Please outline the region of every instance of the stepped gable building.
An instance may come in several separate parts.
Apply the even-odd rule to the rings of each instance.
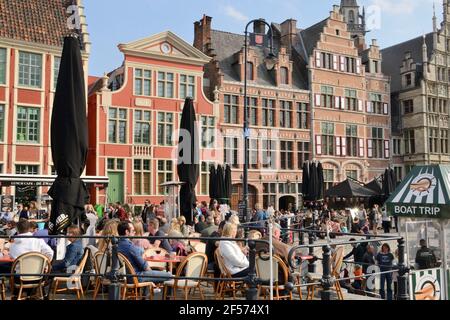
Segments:
[[[159,203],[164,200],[169,201],[166,188],[159,186],[164,183],[178,180],[176,168],[178,156],[177,149],[181,115],[186,97],[193,97],[197,120],[201,129],[201,171],[196,192],[199,201],[209,201],[209,164],[216,162],[217,138],[218,106],[210,101],[203,93],[203,67],[211,59],[171,32],[167,31],[149,37],[117,46],[124,55],[123,65],[100,78],[93,77],[89,90],[88,106],[89,110],[89,152],[87,166],[87,174],[97,176],[108,176],[110,181],[108,190],[93,190],[91,197],[95,203],[124,202],[132,206],[139,211],[147,198],[152,203]]]
[[[327,187],[344,180],[348,177],[364,182],[380,175],[391,163],[390,142],[390,93],[389,78],[381,73],[381,53],[375,40],[368,49],[365,43],[364,14],[360,14],[356,1],[343,1],[341,7],[335,6],[329,17],[306,29],[298,29],[296,20],[289,19],[280,24],[272,22],[275,50],[279,63],[269,72],[264,68],[263,59],[268,54],[268,48],[250,46],[247,66],[250,75],[248,89],[251,133],[249,183],[251,205],[257,202],[281,209],[286,208],[291,204],[298,206],[301,200],[300,192],[303,162],[307,160],[319,160],[324,164]],[[212,18],[205,16],[195,23],[194,46],[213,58],[205,68],[205,76],[208,80],[205,91],[216,96],[220,102],[220,130],[239,133],[233,138],[228,138],[226,134],[224,140],[225,161],[233,165],[233,205],[242,197],[243,143],[242,138],[244,81],[244,36],[212,29]],[[257,34],[266,33],[264,25],[255,24],[253,32]],[[269,136],[275,130],[275,135]]]
[[[382,68],[384,73],[389,75],[392,79],[391,86],[393,147],[395,167],[398,179],[403,178],[415,165],[450,164],[449,141],[449,105],[450,91],[449,87],[450,75],[450,9],[448,1],[444,1],[444,9],[443,20],[438,28],[436,15],[433,16],[433,32],[418,37],[382,50],[383,60]]]
[[[66,3],[60,0],[1,0],[0,5],[0,175],[1,194],[14,195],[17,203],[27,203],[31,201],[41,201],[47,195],[48,187],[42,187],[43,183],[37,177],[34,183],[25,182],[23,176],[35,175],[44,178],[56,173],[53,167],[50,143],[50,126],[53,101],[57,80],[64,36],[70,33],[67,26]],[[81,1],[76,1],[82,27],[78,31],[83,48],[82,57],[87,81],[90,45],[83,5]]]

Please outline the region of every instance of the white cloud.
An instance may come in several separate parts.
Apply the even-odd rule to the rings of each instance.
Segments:
[[[414,13],[417,8],[424,4],[432,4],[435,0],[372,0],[370,5],[377,6],[381,9],[382,13],[386,14],[385,13],[393,15],[400,14],[410,14]],[[439,5],[439,1],[435,4]]]
[[[224,7],[225,14],[230,17],[236,20],[241,22],[245,22],[249,20],[249,18],[235,8],[230,5],[228,5]]]

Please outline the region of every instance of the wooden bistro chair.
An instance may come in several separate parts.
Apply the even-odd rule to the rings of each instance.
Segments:
[[[20,255],[14,262],[11,269],[11,274],[17,273],[24,274],[29,274],[26,276],[19,275],[17,280],[17,276],[12,275],[10,279],[10,287],[12,294],[16,288],[19,290],[17,300],[23,300],[22,295],[24,289],[37,289],[40,299],[44,300],[43,288],[45,285],[46,278],[51,270],[51,260],[46,256],[37,252],[30,252]]]
[[[217,286],[216,299],[220,299],[225,300],[225,293],[231,293],[234,301],[236,299],[236,293],[240,291],[244,296],[245,292],[245,283],[242,281],[220,281]],[[227,279],[232,279],[232,276],[230,272],[226,267],[222,256],[218,247],[215,252],[215,260],[217,265],[218,265],[221,272],[220,278]]]
[[[331,264],[332,270],[331,275],[336,280],[334,285],[331,289],[336,291],[339,300],[344,300],[342,289],[339,282],[340,273],[344,255],[344,247],[342,246],[337,248],[335,253],[331,256]],[[322,278],[322,274],[316,273],[309,273],[308,276],[309,280],[313,282],[319,282]],[[308,288],[308,293],[307,300],[312,300],[314,297],[316,285],[309,285]],[[318,288],[319,292],[322,288]]]
[[[275,295],[273,300],[278,300],[285,299],[292,300],[293,297],[291,290],[284,294],[280,294],[283,290],[287,291],[285,285],[288,281],[289,273],[289,269],[279,256],[273,254],[273,265],[272,270],[273,288]],[[260,296],[261,290],[265,299],[267,300],[268,292],[270,296],[270,262],[269,255],[265,255],[261,256],[256,256],[256,271],[257,277],[269,284],[259,285],[258,288],[258,297]],[[280,280],[280,271],[283,277]]]
[[[55,299],[57,293],[69,291],[75,291],[77,295],[77,300],[84,299],[84,292],[81,279],[81,275],[84,269],[88,258],[90,254],[90,250],[85,250],[81,261],[73,274],[68,274],[67,276],[59,277],[55,277],[53,280],[53,299]],[[63,288],[58,288],[59,284],[64,284]]]
[[[149,288],[149,297],[151,301],[154,296],[154,288],[157,286],[152,282],[140,282],[134,268],[129,260],[122,254],[118,252],[118,257],[120,262],[124,267],[122,272],[126,272],[126,274],[130,276],[125,277],[121,285],[123,289],[122,296],[123,300],[132,299],[139,300],[144,298],[141,293],[141,289],[145,288]],[[128,279],[131,279],[130,284]]]
[[[179,266],[176,273],[176,277],[180,277],[184,276],[190,278],[200,278],[204,277],[207,269],[208,261],[207,256],[203,253],[195,252],[186,257],[186,258]],[[191,290],[194,289],[193,295],[198,288],[201,300],[204,300],[203,290],[201,286],[201,280],[196,280],[172,279],[164,282],[164,300],[167,296],[167,288],[172,286],[173,290],[173,297],[175,300],[177,296],[177,289],[184,289],[184,300],[188,300]]]
[[[5,279],[2,277],[0,280],[0,300],[6,300],[6,290]]]
[[[111,267],[108,265],[110,261],[110,257],[107,252],[102,252],[98,251],[94,256],[94,266],[96,275],[95,280],[95,287],[93,296],[93,300],[96,300],[98,293],[100,288],[102,288],[102,293],[105,286],[109,286],[111,282],[107,277],[107,274],[111,271]]]

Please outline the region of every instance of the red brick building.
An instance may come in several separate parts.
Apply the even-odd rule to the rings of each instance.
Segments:
[[[50,175],[52,171],[52,158],[50,146],[50,123],[52,106],[64,36],[68,33],[66,11],[63,1],[57,0],[29,0],[25,1],[17,0],[1,0],[0,6],[0,173],[8,175],[27,175]],[[18,186],[16,187],[2,187],[1,194],[14,194],[17,202],[32,200],[40,200],[47,191],[48,187]],[[85,72],[87,76],[88,59],[90,48],[89,38],[83,6],[79,0],[79,13],[82,25],[81,38],[84,47],[83,54]],[[9,185],[2,181],[2,186]]]
[[[166,190],[159,184],[178,179],[176,171],[178,135],[176,131],[179,127],[183,105],[187,96],[193,97],[198,122],[201,126],[201,173],[196,192],[199,200],[208,200],[209,164],[216,161],[215,147],[215,138],[218,113],[218,106],[209,101],[203,92],[203,66],[211,59],[168,30],[147,38],[117,46],[124,55],[124,62],[120,67],[99,79],[90,86],[88,104],[89,116],[89,148],[87,174],[95,176],[109,176],[110,183],[107,191],[91,190],[92,202],[100,203],[120,201],[135,206],[142,206],[147,198],[153,203],[164,201]]]

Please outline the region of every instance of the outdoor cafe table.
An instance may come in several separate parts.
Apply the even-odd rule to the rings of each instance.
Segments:
[[[172,273],[173,268],[173,264],[176,264],[184,261],[187,258],[184,256],[176,256],[172,257],[160,256],[148,256],[150,257],[145,257],[144,259],[149,262],[153,262],[168,263],[168,272]]]
[[[3,263],[14,262],[14,259],[9,256],[3,256],[1,257],[0,258],[0,263]]]

